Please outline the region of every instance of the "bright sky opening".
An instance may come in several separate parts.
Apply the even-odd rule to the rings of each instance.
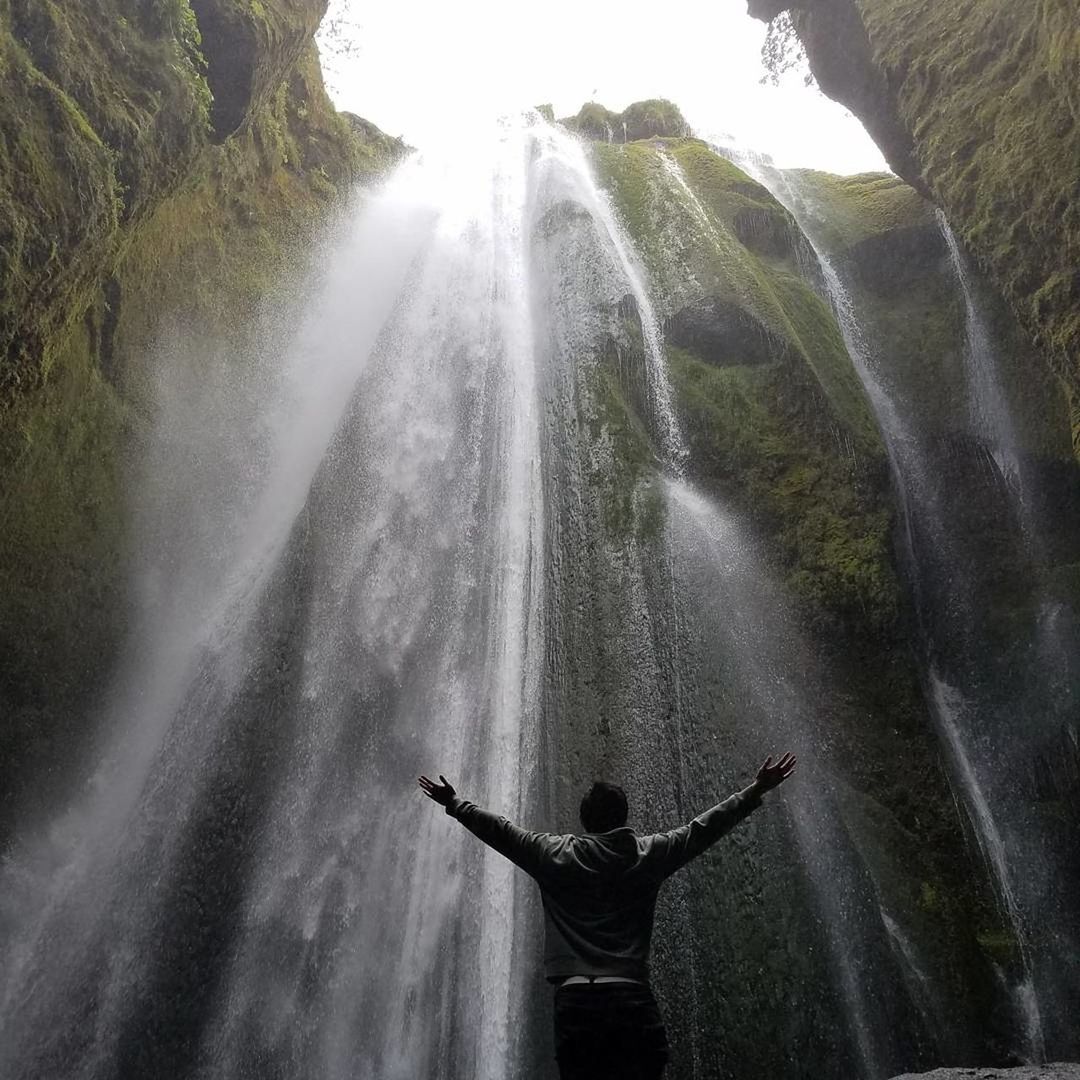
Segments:
[[[887,169],[882,156],[856,118],[793,72],[777,87],[759,85],[763,73],[760,52],[766,26],[745,13],[745,0],[669,0],[662,4],[623,0],[550,0],[542,5],[514,5],[501,0],[470,0],[454,5],[432,0],[372,5],[368,0],[333,0],[320,37],[328,84],[338,107],[359,114],[417,147],[465,133],[494,117],[549,102],[559,117],[575,114],[583,103],[594,99],[617,112],[635,100],[662,96],[676,102],[699,137],[768,153],[780,167],[813,167],[843,174]]]

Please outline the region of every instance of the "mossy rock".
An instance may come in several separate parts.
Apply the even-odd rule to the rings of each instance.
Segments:
[[[48,373],[57,346],[90,303],[104,267],[114,253],[121,223],[138,219],[187,175],[205,142],[209,92],[201,72],[198,35],[184,2],[140,6],[137,18],[122,0],[91,0],[75,5],[46,0],[16,0],[0,8],[0,409],[18,393],[39,386]]]
[[[592,149],[596,168],[649,273],[651,295],[665,324],[669,370],[690,451],[691,470],[699,480],[748,512],[768,541],[789,588],[807,620],[836,634],[885,633],[898,620],[901,601],[890,552],[892,520],[885,457],[867,401],[831,311],[800,274],[799,249],[806,246],[794,221],[766,189],[695,138],[658,138],[618,145],[598,141]],[[764,224],[751,234],[746,225],[751,213]]]
[[[932,206],[909,185],[898,177],[888,173],[870,173],[847,176],[838,176],[816,170],[798,169],[788,173],[811,204],[814,216],[821,224],[824,239],[829,249],[848,252],[861,243],[884,235],[924,227],[936,233]]]
[[[616,113],[595,102],[585,103],[575,116],[562,119],[560,124],[589,139],[612,143],[623,143],[656,137],[679,138],[691,135],[689,126],[676,105],[664,99],[650,99],[631,104],[621,113]]]
[[[206,60],[207,76],[213,96],[211,122],[216,140],[221,141],[237,131],[269,102],[311,41],[325,13],[327,0],[190,0],[202,38],[202,53]]]
[[[789,170],[782,175],[803,204],[809,231],[841,272],[852,293],[875,354],[871,359],[881,383],[899,400],[908,397],[907,415],[915,416],[930,438],[966,440],[994,437],[981,429],[971,407],[973,365],[986,362],[969,357],[967,314],[955,266],[931,204],[894,175],[870,174],[842,177],[811,170]],[[1071,455],[1068,400],[1031,341],[973,263],[967,259],[964,272],[993,354],[992,364],[1004,398],[1010,403],[1016,439],[1027,454],[1059,460]]]
[[[1073,0],[1046,0],[1028,5],[996,0],[947,5],[930,0],[795,0],[763,6],[756,15],[790,7],[820,86],[859,115],[896,171],[934,200],[1044,354],[1032,362],[1050,362],[1075,392],[1080,388],[1080,176],[1080,91],[1075,73],[1080,66],[1080,35]]]

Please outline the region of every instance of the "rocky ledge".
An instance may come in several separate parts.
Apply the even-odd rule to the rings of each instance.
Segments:
[[[1080,1064],[1068,1063],[1053,1063],[1051,1064],[1013,1068],[943,1068],[920,1074],[904,1074],[892,1080],[1080,1080]]]

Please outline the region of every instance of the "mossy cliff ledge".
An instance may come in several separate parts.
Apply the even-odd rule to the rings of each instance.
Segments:
[[[376,174],[403,149],[368,123],[335,112],[325,92],[313,37],[326,0],[79,0],[0,0],[0,519],[0,716],[0,759],[22,789],[32,784],[32,761],[48,759],[50,745],[75,733],[65,718],[84,714],[106,671],[120,631],[119,573],[128,512],[121,494],[122,460],[136,446],[146,415],[149,347],[164,316],[177,316],[227,340],[259,303],[306,238],[351,183]],[[15,781],[1,784],[0,831],[17,791]]]
[[[1066,381],[1075,400],[1080,392],[1080,101],[1080,25],[1073,0],[1033,0],[1022,5],[999,0],[940,3],[929,0],[749,0],[750,13],[767,20],[788,9],[820,86],[827,94],[848,106],[861,118],[897,173],[928,195],[944,210],[954,230],[985,270]],[[1073,429],[1080,441],[1080,414]]]

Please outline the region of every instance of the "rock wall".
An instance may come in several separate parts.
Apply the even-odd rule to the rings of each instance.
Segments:
[[[923,1020],[891,1015],[894,1061],[1004,1060],[1011,1037],[1008,1007],[995,988],[994,964],[1012,970],[1016,950],[958,818],[919,674],[920,633],[909,584],[900,561],[899,504],[877,423],[827,301],[816,257],[800,227],[768,190],[695,138],[658,136],[623,143],[609,121],[593,135],[594,166],[645,265],[651,296],[663,325],[668,367],[695,482],[750,522],[801,626],[809,630],[825,681],[840,692],[828,702],[829,777],[844,825],[905,948],[933,961],[933,1000],[922,1002]],[[1000,500],[967,405],[965,308],[943,234],[930,203],[897,177],[877,174],[843,178],[805,172],[788,175],[819,216],[822,243],[848,280],[883,370],[910,394],[924,434],[955,472],[957,489],[969,492],[971,515],[986,523],[985,561],[1005,641],[1018,614],[1008,586],[1020,570],[1002,563]],[[1068,473],[1062,492],[1075,494],[1067,403],[1060,384],[1000,300],[981,296],[994,330],[1024,452],[1048,474]],[[603,474],[613,486],[609,531],[645,548],[656,529],[648,494],[650,415],[635,379],[630,332],[600,367],[609,390],[594,418],[602,444],[618,445],[632,434],[633,454],[620,450],[616,460],[638,462],[638,472]],[[716,699],[688,710],[703,729],[686,738],[695,746],[730,737],[740,720]],[[694,1007],[707,1016],[744,1016],[746,1031],[772,1006],[749,991],[730,994],[723,1009],[705,993]],[[833,1001],[809,1030],[787,1033],[808,1052],[841,1007]],[[620,759],[618,708],[590,755]],[[563,816],[570,822],[570,797],[588,778],[572,756],[561,765],[568,776]],[[722,888],[705,865],[689,888],[692,896],[717,896]],[[578,713],[563,700],[554,714],[573,714],[576,731],[604,712],[603,701]],[[699,926],[724,926],[727,913],[703,900]],[[733,1037],[724,1050],[731,1061],[750,1051]],[[703,929],[702,953],[726,950]],[[632,331],[639,313],[629,303],[622,319]],[[812,1018],[819,1003],[802,1002],[800,1016]],[[821,976],[804,971],[803,983],[818,985]]]
[[[765,20],[789,8],[822,90],[858,114],[896,172],[942,207],[956,232],[992,279],[1067,384],[1075,402],[1080,383],[1080,176],[1075,165],[1080,158],[1080,20],[1074,0],[1040,0],[1020,5],[1001,0],[972,0],[946,4],[917,0],[750,0],[749,12]],[[1080,449],[1080,414],[1073,405],[1073,440]]]
[[[348,185],[376,173],[402,149],[368,124],[335,113],[324,90],[313,38],[325,0],[152,0],[85,0],[77,4],[37,0],[0,2],[0,520],[0,761],[0,836],[16,803],[30,791],[48,797],[38,764],[48,762],[53,783],[64,783],[54,762],[72,757],[87,731],[84,718],[110,666],[123,623],[120,569],[128,523],[122,480],[125,458],[136,453],[147,416],[150,347],[163,315],[186,319],[209,337],[233,335]]]

